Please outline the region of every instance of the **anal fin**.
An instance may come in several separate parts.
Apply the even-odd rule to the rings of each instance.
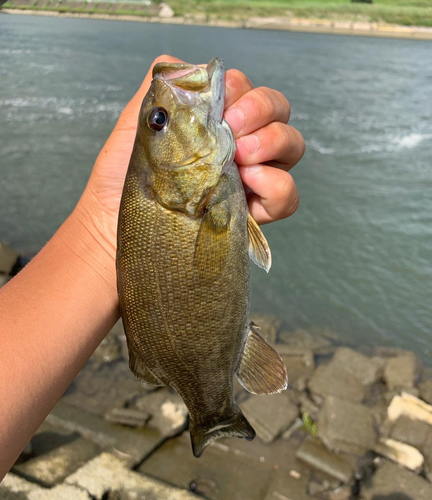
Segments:
[[[151,387],[163,386],[165,385],[149,370],[141,359],[129,348],[129,366],[131,370],[137,378],[141,380],[144,384]]]
[[[250,214],[249,214],[247,223],[249,239],[249,257],[255,264],[269,272],[272,262],[270,248],[266,239],[259,226]]]
[[[288,382],[287,372],[284,363],[279,355],[255,330],[252,325],[249,330],[248,335],[243,354],[236,372],[237,377],[239,381],[246,390],[254,394],[271,394],[278,393],[287,388]]]

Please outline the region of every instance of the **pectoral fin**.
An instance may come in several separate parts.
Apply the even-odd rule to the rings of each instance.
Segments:
[[[230,215],[228,208],[228,202],[222,201],[209,209],[203,216],[195,247],[195,264],[200,276],[209,279],[216,279],[221,273],[225,266],[229,251],[230,233],[229,227]]]
[[[267,240],[256,222],[249,213],[248,220],[249,250],[249,257],[255,264],[269,272],[272,263],[271,256],[271,252]]]
[[[287,372],[284,363],[279,355],[255,330],[251,325],[248,335],[243,354],[238,368],[236,374],[239,381],[246,390],[254,394],[269,394],[278,393],[287,388],[288,380]]]
[[[139,379],[146,385],[153,387],[161,386],[165,385],[156,377],[155,377],[140,358],[136,356],[132,349],[129,348],[129,366],[134,375]]]

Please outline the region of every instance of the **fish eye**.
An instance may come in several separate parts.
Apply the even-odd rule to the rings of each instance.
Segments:
[[[168,114],[166,110],[162,107],[157,107],[150,111],[148,116],[147,121],[149,128],[155,131],[159,131],[163,129],[166,124],[168,120]]]

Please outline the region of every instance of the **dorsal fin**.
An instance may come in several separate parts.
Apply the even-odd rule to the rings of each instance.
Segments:
[[[243,354],[238,368],[236,374],[239,381],[246,390],[254,394],[269,394],[278,393],[287,388],[288,382],[287,372],[284,363],[279,355],[256,331],[252,325],[249,330]]]
[[[270,249],[267,240],[256,222],[249,213],[247,225],[249,237],[249,256],[255,264],[269,272],[272,262]]]

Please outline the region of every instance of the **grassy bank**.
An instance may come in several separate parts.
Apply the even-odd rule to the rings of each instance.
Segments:
[[[231,21],[240,21],[255,17],[279,16],[283,17],[325,19],[331,19],[337,21],[352,21],[386,23],[410,26],[432,26],[432,0],[374,0],[373,4],[359,3],[353,3],[349,0],[197,0],[168,0],[169,5],[173,8],[176,16],[187,17],[196,17],[208,21],[215,19]],[[44,10],[64,12],[148,16],[156,16],[159,9],[158,2],[148,6],[137,3],[118,2],[114,3],[93,1],[53,0],[10,0],[2,7],[29,10]]]

